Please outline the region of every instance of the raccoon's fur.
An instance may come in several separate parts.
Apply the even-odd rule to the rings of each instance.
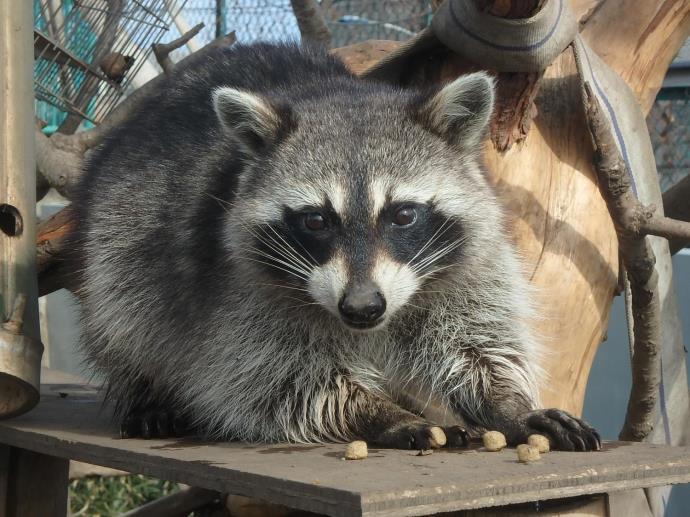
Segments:
[[[537,410],[538,344],[528,325],[530,290],[502,224],[502,211],[480,165],[482,142],[493,107],[493,79],[482,73],[465,76],[435,91],[402,90],[385,84],[358,80],[335,58],[316,50],[289,45],[259,44],[214,50],[176,73],[92,155],[74,203],[80,221],[75,242],[80,260],[83,310],[83,345],[90,363],[105,380],[122,413],[124,434],[164,435],[170,432],[173,415],[183,417],[196,431],[210,437],[249,440],[312,442],[349,440],[356,436],[390,447],[429,447],[432,423],[424,413],[430,401],[444,408],[453,427],[444,423],[449,444],[464,440],[463,430],[501,429],[514,444],[533,432],[548,434],[555,448],[598,449],[598,435],[588,425],[558,410]]]

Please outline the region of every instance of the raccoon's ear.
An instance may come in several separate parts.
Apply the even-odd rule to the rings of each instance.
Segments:
[[[494,79],[486,73],[480,72],[460,77],[448,84],[430,97],[416,103],[415,110],[417,117],[424,126],[446,139],[450,144],[466,151],[477,147],[483,140],[490,121],[494,105]]]
[[[286,107],[278,107],[259,95],[229,87],[221,87],[214,90],[212,97],[214,109],[223,129],[254,151],[275,143],[292,127],[293,121],[292,111]]]

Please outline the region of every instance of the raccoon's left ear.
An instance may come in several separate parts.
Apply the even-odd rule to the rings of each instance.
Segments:
[[[280,137],[290,130],[294,122],[292,111],[287,107],[277,106],[261,96],[245,91],[229,87],[220,87],[214,91],[212,97],[214,109],[222,127],[229,134],[253,151],[276,143]]]
[[[480,72],[459,77],[428,98],[415,102],[413,109],[419,121],[430,130],[440,135],[452,145],[464,150],[472,150],[482,142],[490,121],[494,105],[494,79],[486,73]]]

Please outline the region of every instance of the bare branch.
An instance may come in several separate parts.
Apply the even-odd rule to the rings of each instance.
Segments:
[[[619,152],[606,119],[602,114],[598,99],[593,94],[590,87],[586,84],[585,110],[595,152],[595,164],[600,191],[607,205],[617,231],[620,252],[630,281],[634,331],[634,353],[632,361],[632,386],[624,426],[619,436],[621,440],[641,441],[651,432],[653,411],[657,402],[661,371],[660,354],[661,333],[660,318],[660,304],[654,254],[648,241],[639,231],[639,214],[648,210],[639,203],[630,186],[629,171]]]
[[[690,221],[690,175],[688,175],[664,193],[663,200],[664,211],[667,217],[684,221]],[[690,246],[690,238],[670,238],[669,243],[671,253],[674,254],[685,247]]]
[[[169,75],[173,69],[174,65],[170,57],[171,52],[183,46],[204,28],[204,23],[199,23],[180,37],[168,43],[156,43],[152,44],[152,49],[157,61],[164,72]]]
[[[305,41],[322,45],[329,49],[332,40],[330,31],[327,26],[323,17],[319,6],[315,0],[291,0],[292,9],[295,15],[302,38]]]

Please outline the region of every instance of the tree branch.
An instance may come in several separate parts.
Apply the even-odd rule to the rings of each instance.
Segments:
[[[180,37],[168,43],[152,43],[152,49],[157,61],[161,67],[164,73],[169,75],[173,69],[174,65],[170,57],[171,52],[183,46],[204,28],[204,23],[199,23]]]
[[[667,217],[684,221],[690,221],[690,175],[688,175],[664,193],[663,200],[664,211]],[[669,241],[670,250],[673,255],[681,249],[690,246],[690,238],[672,237]]]
[[[619,435],[620,440],[642,441],[651,431],[653,413],[657,400],[661,373],[660,354],[661,333],[660,318],[660,303],[654,253],[639,224],[641,213],[650,211],[636,199],[630,186],[629,171],[618,150],[607,122],[601,111],[598,99],[593,94],[590,87],[586,83],[585,108],[587,121],[593,142],[595,154],[594,160],[600,190],[609,210],[617,232],[620,251],[631,285],[634,334],[634,352],[632,362],[632,386],[624,426]]]
[[[292,7],[303,40],[311,43],[315,43],[329,48],[332,40],[330,31],[327,26],[323,17],[319,6],[315,0],[291,0]]]

